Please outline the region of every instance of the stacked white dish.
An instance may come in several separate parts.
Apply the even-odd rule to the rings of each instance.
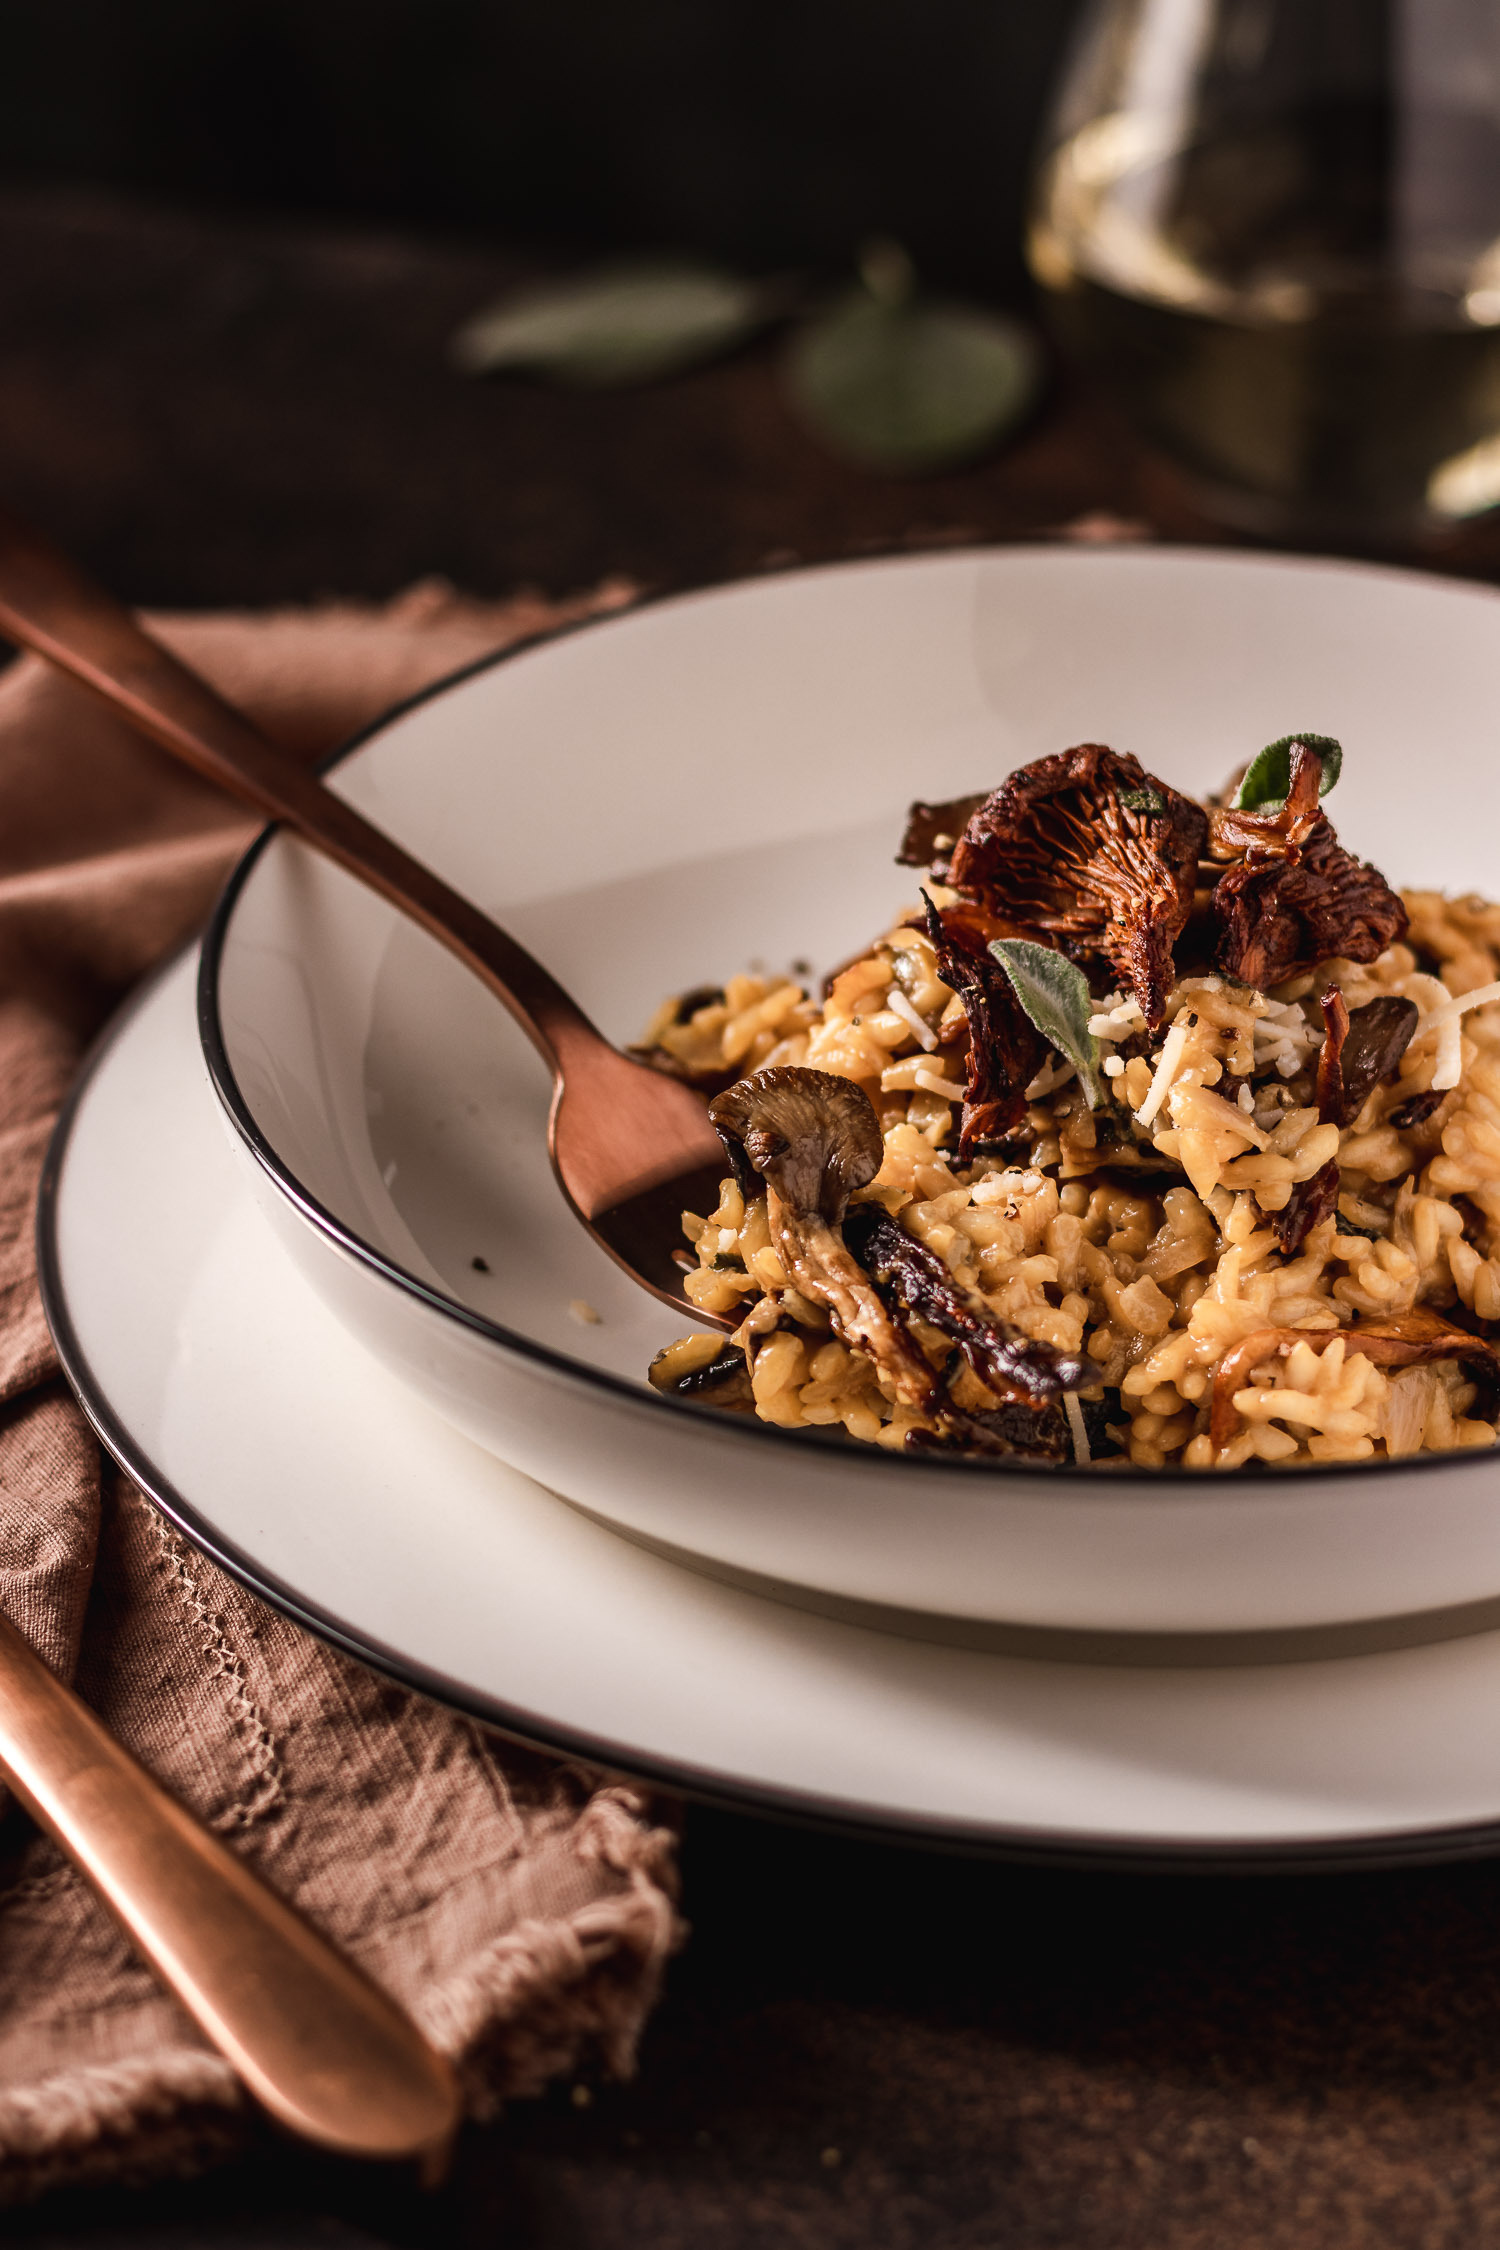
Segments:
[[[511,1024],[439,949],[293,842],[275,837],[243,870],[206,958],[203,1027],[236,1150],[196,1048],[189,965],[178,965],[104,1049],[57,1151],[43,1234],[52,1314],[84,1401],[131,1471],[232,1567],[361,1654],[510,1727],[717,1793],[864,1824],[1051,1851],[1303,1857],[1481,1848],[1500,1813],[1500,1753],[1460,1720],[1500,1689],[1500,1634],[1481,1629],[1500,1590],[1500,1469],[1484,1457],[1382,1470],[1210,1482],[927,1467],[677,1411],[643,1387],[650,1351],[682,1326],[612,1269],[567,1216],[544,1160],[545,1080]],[[957,793],[1070,741],[1104,738],[1189,787],[1296,724],[1338,733],[1349,748],[1340,831],[1398,881],[1492,890],[1488,697],[1500,611],[1491,593],[1386,572],[1189,553],[1006,550],[803,574],[660,606],[483,668],[390,720],[337,765],[336,784],[528,942],[616,1038],[633,1036],[661,993],[775,956],[827,962],[882,925],[910,883],[890,862],[906,800]],[[783,1599],[711,1581],[706,1569],[777,1582]],[[1436,781],[1412,788],[1413,754],[1434,760]]]

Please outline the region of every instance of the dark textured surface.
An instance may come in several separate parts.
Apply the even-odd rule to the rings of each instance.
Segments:
[[[268,2142],[254,2160],[192,2185],[53,2201],[8,2223],[12,2239],[62,2250],[213,2244],[232,2250],[444,2243],[536,2250],[782,2250],[789,2244],[968,2250],[1455,2250],[1500,2243],[1500,1870],[1484,1867],[1321,1879],[1200,1880],[1047,1874],[845,1842],[701,1811],[689,1821],[685,1903],[695,1927],[630,2087],[563,2088],[468,2139],[439,2198]],[[1055,400],[1016,449],[962,478],[882,485],[831,465],[786,422],[763,353],[660,390],[597,401],[466,385],[444,372],[440,344],[452,322],[513,270],[496,255],[292,235],[55,200],[0,203],[0,485],[136,599],[188,604],[299,599],[326,589],[383,593],[428,570],[489,593],[523,581],[561,592],[616,571],[662,586],[916,539],[1035,535],[1096,509],[1148,520],[1166,534],[1200,531],[1165,479],[1084,407]],[[1452,566],[1494,563],[1494,534],[1482,531],[1440,558]]]
[[[49,0],[10,11],[0,92],[0,178],[66,174],[196,200],[421,220],[557,247],[664,244],[767,267],[844,268],[861,236],[876,229],[899,236],[933,277],[983,291],[1019,280],[1021,210],[1033,138],[1080,0],[761,0],[754,6],[666,0],[290,0]]]

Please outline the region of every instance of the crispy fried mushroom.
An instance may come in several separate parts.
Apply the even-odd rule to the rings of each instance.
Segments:
[[[1408,918],[1402,902],[1377,870],[1345,851],[1317,801],[1322,762],[1299,743],[1290,752],[1290,788],[1285,805],[1272,815],[1223,810],[1212,815],[1209,845],[1214,858],[1233,860],[1215,886],[1211,908],[1218,932],[1215,958],[1223,973],[1263,991],[1333,955],[1368,964],[1406,933]]]
[[[1070,953],[1106,960],[1134,993],[1150,1026],[1160,1025],[1172,979],[1172,948],[1190,912],[1208,821],[1201,807],[1146,773],[1136,759],[1089,743],[1020,768],[973,813],[952,856],[949,883],[1028,935],[1061,938]]]
[[[897,854],[897,864],[924,869],[937,880],[946,882],[953,851],[972,814],[984,803],[988,792],[981,791],[952,800],[936,804],[918,800],[910,806],[902,842]]]
[[[906,1432],[905,1447],[911,1453],[941,1452],[987,1456],[1008,1455],[1057,1462],[1065,1460],[1071,1451],[1068,1425],[1057,1403],[1041,1407],[1010,1401],[996,1409],[965,1413],[952,1408],[945,1410],[941,1432],[917,1427]]]
[[[944,1260],[910,1235],[875,1202],[852,1206],[845,1220],[845,1241],[861,1265],[872,1275],[886,1302],[926,1322],[951,1340],[974,1375],[1003,1401],[1020,1398],[1035,1406],[1097,1381],[1097,1369],[1085,1360],[1063,1354],[1000,1321],[981,1300],[957,1285]]]
[[[1317,1065],[1316,1090],[1319,1119],[1324,1122],[1345,1123],[1346,1093],[1343,1072],[1343,1054],[1350,1027],[1350,1014],[1341,989],[1331,984],[1321,996],[1320,1004],[1325,1024],[1325,1034]]]
[[[941,978],[962,999],[969,1030],[968,1074],[958,1148],[958,1161],[969,1162],[976,1149],[1001,1141],[1025,1121],[1027,1110],[1026,1089],[1046,1059],[1047,1044],[1021,1005],[1011,981],[989,950],[982,930],[971,925],[961,910],[940,911],[927,899],[926,920]]]
[[[1374,1088],[1394,1074],[1419,1022],[1419,1011],[1414,1001],[1394,995],[1383,995],[1351,1013],[1340,1064],[1342,1107],[1333,1120],[1343,1126],[1353,1123]]]
[[[1286,1204],[1271,1215],[1270,1223],[1283,1255],[1295,1256],[1313,1230],[1336,1213],[1341,1171],[1335,1160],[1329,1160],[1310,1179],[1295,1186]]]
[[[678,1364],[683,1345],[669,1346],[656,1354],[648,1369],[648,1382],[665,1396],[698,1399],[707,1404],[734,1412],[754,1412],[754,1399],[746,1353],[737,1345],[724,1343],[711,1358],[682,1367]]]

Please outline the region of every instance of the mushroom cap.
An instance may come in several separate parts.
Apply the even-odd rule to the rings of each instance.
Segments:
[[[875,1110],[861,1086],[835,1074],[792,1065],[764,1069],[730,1087],[711,1104],[710,1118],[724,1140],[737,1142],[756,1171],[764,1176],[790,1211],[800,1219],[820,1218],[832,1226],[840,1223],[851,1195],[874,1180],[884,1159],[884,1143]]]
[[[973,813],[954,851],[947,880],[953,888],[1010,920],[1019,932],[1069,939],[1070,949],[1105,958],[1128,983],[1151,1026],[1161,1022],[1172,977],[1172,950],[1192,907],[1207,818],[1200,806],[1145,771],[1134,757],[1098,744],[1083,744],[1019,768]]]

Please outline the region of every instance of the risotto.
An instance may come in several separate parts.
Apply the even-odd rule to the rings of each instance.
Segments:
[[[1339,776],[1339,745],[1306,735],[1269,746],[1223,800],[1197,804],[1102,745],[1086,745],[1021,769],[989,796],[913,808],[900,858],[927,871],[919,897],[816,994],[803,979],[743,975],[663,1004],[639,1051],[710,1092],[727,1160],[716,1208],[682,1214],[686,1297],[720,1328],[669,1345],[650,1370],[658,1390],[893,1449],[1196,1469],[1343,1462],[1490,1446],[1500,1406],[1500,929],[1500,906],[1391,888],[1339,845],[1321,801]]]

